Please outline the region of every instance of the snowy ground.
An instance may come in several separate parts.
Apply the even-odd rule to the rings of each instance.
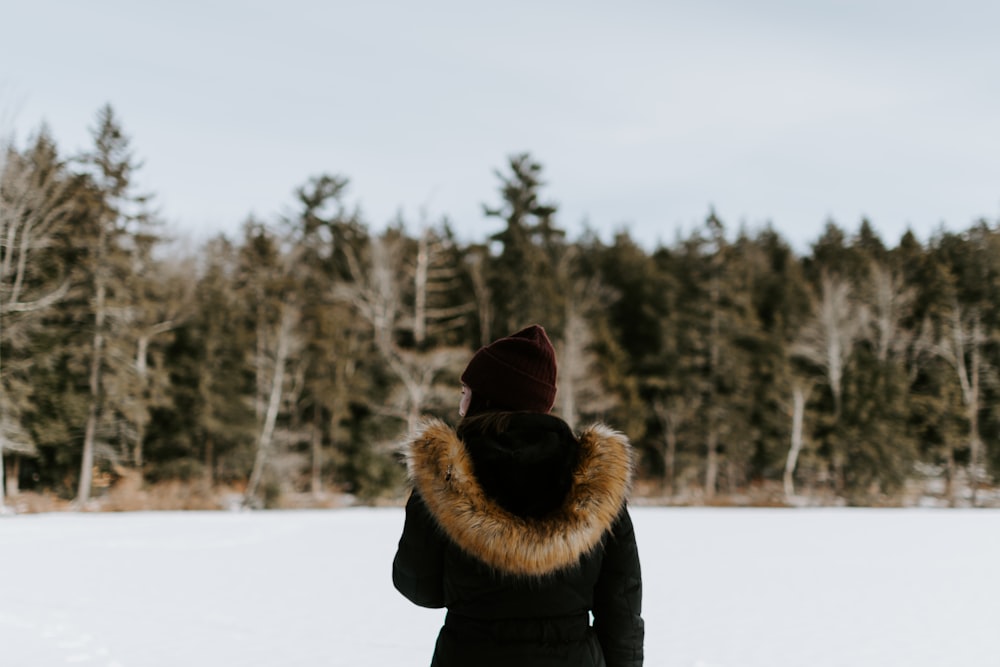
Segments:
[[[389,569],[404,514],[398,509],[353,509],[311,512],[75,514],[30,515],[0,519],[0,665],[7,667],[52,667],[71,664],[100,667],[426,666],[443,612],[414,607],[392,589]],[[647,666],[689,667],[994,667],[1000,664],[997,636],[1000,610],[1000,511],[984,510],[793,510],[637,508],[633,510],[644,569]]]

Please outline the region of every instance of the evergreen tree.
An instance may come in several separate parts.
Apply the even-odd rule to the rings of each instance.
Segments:
[[[316,496],[322,496],[324,471],[333,458],[326,454],[327,447],[336,451],[344,435],[344,422],[348,420],[350,400],[367,392],[364,369],[367,339],[361,326],[346,304],[335,298],[338,286],[349,278],[350,272],[346,258],[352,255],[357,242],[366,235],[357,212],[348,208],[344,202],[348,179],[323,174],[311,179],[295,192],[300,211],[286,221],[299,287],[305,296],[299,330],[304,340],[300,361],[303,389],[294,417],[308,435],[310,491]]]
[[[243,483],[253,460],[252,444],[257,431],[254,412],[256,384],[249,351],[254,349],[255,328],[250,326],[252,303],[239,292],[240,268],[239,248],[224,237],[216,237],[201,248],[193,313],[176,332],[170,348],[171,378],[171,403],[176,410],[172,424],[159,420],[158,427],[165,437],[152,439],[149,455],[156,461],[159,479],[175,477],[186,479],[201,477],[208,488],[218,483]]]
[[[951,367],[961,392],[962,410],[967,434],[962,449],[967,462],[966,468],[974,505],[980,484],[985,482],[987,454],[980,421],[985,411],[983,399],[988,384],[994,380],[989,358],[996,345],[997,300],[1000,293],[1000,263],[993,254],[997,245],[988,226],[983,222],[962,235],[944,234],[933,244],[932,251],[940,260],[951,277],[951,288],[946,299],[947,306],[937,349],[940,355]]]
[[[88,305],[85,316],[90,337],[87,359],[87,384],[89,396],[76,502],[80,506],[90,499],[95,464],[99,448],[103,458],[109,460],[126,458],[130,433],[121,427],[127,426],[128,401],[139,392],[134,363],[136,301],[131,285],[137,271],[149,257],[156,238],[149,230],[151,218],[147,205],[148,197],[134,193],[134,175],[139,166],[132,155],[130,142],[111,106],[107,105],[97,112],[97,125],[93,130],[94,148],[81,158],[92,184],[93,199],[86,227],[74,231],[74,239],[84,246],[85,260],[79,267],[85,291],[83,298]]]
[[[256,428],[254,459],[244,494],[244,504],[254,506],[280,495],[280,474],[275,480],[276,484],[262,490],[266,470],[286,461],[290,443],[296,438],[288,429],[288,415],[294,402],[296,388],[294,367],[299,361],[304,342],[303,334],[298,328],[301,321],[304,297],[297,283],[297,268],[282,239],[260,222],[249,220],[244,227],[244,240],[240,250],[239,273],[240,292],[251,306],[249,324],[254,332],[254,347],[248,352],[255,379],[254,405]]]
[[[565,232],[554,225],[556,205],[540,201],[540,191],[544,183],[541,179],[542,166],[526,153],[510,157],[510,176],[499,173],[501,204],[495,208],[483,207],[487,216],[504,220],[504,229],[490,236],[490,241],[501,246],[500,252],[490,262],[487,281],[495,312],[491,338],[505,335],[530,323],[542,323],[552,335],[561,336],[561,322],[564,311],[563,299],[554,276],[556,266],[564,248]]]
[[[5,492],[13,494],[19,490],[19,457],[38,455],[34,439],[24,426],[23,417],[30,408],[32,389],[30,378],[31,363],[37,352],[32,345],[43,323],[42,315],[66,295],[69,285],[68,272],[55,248],[58,236],[76,210],[81,181],[69,173],[47,131],[43,128],[23,153],[9,145],[0,163],[0,511],[4,505]],[[9,456],[14,466],[5,477],[4,459]]]

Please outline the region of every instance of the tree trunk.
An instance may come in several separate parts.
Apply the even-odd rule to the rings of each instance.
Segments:
[[[982,442],[979,430],[981,352],[980,347],[982,335],[978,313],[973,312],[970,332],[966,333],[961,309],[956,303],[952,311],[952,333],[954,350],[947,355],[953,362],[957,372],[969,426],[968,437],[970,456],[967,468],[969,482],[971,489],[973,506],[977,503],[978,472],[981,456]],[[967,366],[966,357],[967,348],[969,352]]]
[[[207,489],[211,489],[214,485],[214,438],[210,435],[205,438],[204,461],[204,478]]]
[[[572,299],[567,299],[563,351],[560,367],[559,395],[561,399],[561,416],[574,431],[579,418],[577,398],[576,376],[585,372],[584,365],[584,352],[582,344],[581,328],[586,326],[581,316],[577,313]]]
[[[803,431],[805,404],[806,400],[805,391],[797,385],[793,390],[793,413],[791,437],[791,446],[786,461],[783,479],[784,493],[786,502],[790,502],[794,495],[794,474],[797,464],[797,460],[803,445]]]
[[[334,398],[329,406],[330,412],[328,423],[329,429],[329,451],[331,458],[335,465],[338,461],[338,433],[340,414],[338,408],[339,404],[338,399]],[[337,477],[335,473],[332,481],[332,485],[336,490],[337,482]]]
[[[955,507],[957,504],[955,476],[956,476],[956,465],[954,453],[954,446],[950,441],[946,448],[946,480],[945,495],[948,501],[949,507]]]
[[[314,497],[321,496],[323,492],[322,485],[322,476],[321,476],[323,464],[322,439],[322,410],[320,404],[317,403],[314,407],[313,416],[313,422],[311,444],[312,461],[311,466],[311,492]]]
[[[146,428],[146,419],[140,419],[135,423],[136,441],[134,452],[134,464],[135,468],[139,473],[142,478],[142,470],[144,463],[144,449],[143,445]]]
[[[653,412],[658,418],[664,434],[664,440],[661,453],[664,461],[664,477],[660,485],[669,496],[676,494],[676,454],[679,440],[678,436],[684,425],[688,423],[699,409],[700,401],[674,396],[668,399],[656,399],[652,405]]]
[[[980,344],[981,334],[978,316],[974,321],[972,335],[970,393],[968,404],[969,435],[970,449],[969,482],[971,486],[971,500],[973,507],[977,506],[978,498],[979,474],[982,456],[982,443],[979,425],[980,391]]]
[[[88,409],[88,415],[85,428],[84,441],[77,497],[74,504],[79,508],[89,500],[92,486],[95,442],[98,412],[96,403],[93,398]]]
[[[89,500],[92,486],[95,444],[99,417],[100,381],[104,342],[104,337],[101,331],[103,324],[103,288],[98,293],[99,322],[93,345],[93,356],[91,361],[90,382],[90,401],[84,435],[84,440],[79,483],[77,497],[75,503],[80,507]]]
[[[4,483],[5,478],[4,459],[4,439],[0,436],[0,514],[4,513],[5,506]],[[2,349],[2,338],[3,327],[2,310],[0,310],[0,349]],[[3,392],[2,379],[2,372],[0,372],[0,392]],[[2,358],[0,358],[0,371],[2,371]],[[0,302],[1,307],[3,302]]]
[[[709,341],[709,367],[708,378],[710,390],[707,405],[708,426],[705,489],[705,497],[709,500],[713,499],[716,493],[719,468],[718,443],[719,435],[719,420],[716,390],[720,366],[721,292],[719,273],[721,257],[717,252],[712,259],[712,273],[709,294],[711,309]]]
[[[676,429],[672,425],[668,425],[665,430],[665,448],[663,453],[664,463],[663,491],[669,497],[674,496],[674,484],[676,459],[677,437]]]
[[[413,329],[414,343],[418,349],[422,349],[426,341],[427,333],[427,301],[429,262],[429,252],[428,241],[429,229],[425,229],[418,240],[418,247],[414,277],[415,292],[414,297],[414,320]]]
[[[92,348],[89,383],[90,399],[84,437],[80,476],[77,497],[74,503],[80,508],[90,499],[93,472],[95,443],[100,415],[101,374],[104,354],[104,331],[106,315],[106,294],[107,288],[104,275],[105,268],[101,265],[105,255],[106,233],[106,225],[102,224],[98,241],[97,256],[99,265],[95,275],[95,331]]]
[[[718,433],[714,425],[710,430],[707,437],[707,455],[705,485],[705,496],[707,500],[714,499],[716,491],[719,467],[718,446]]]
[[[256,496],[262,478],[264,466],[271,445],[282,398],[285,369],[289,352],[293,316],[290,307],[285,306],[283,310],[275,354],[275,358],[267,407],[259,436],[254,464],[244,497],[244,504],[249,504]]]
[[[136,369],[140,382],[141,391],[145,394],[147,390],[147,357],[150,335],[146,334],[139,337],[137,344],[136,363]],[[136,441],[133,456],[134,465],[141,478],[144,455],[144,445],[145,429],[147,418],[146,414],[135,414]]]
[[[11,464],[7,471],[6,484],[6,492],[8,497],[16,496],[20,493],[19,482],[20,468],[21,458],[18,454],[14,454],[11,458]],[[3,469],[0,467],[0,473],[3,473]]]

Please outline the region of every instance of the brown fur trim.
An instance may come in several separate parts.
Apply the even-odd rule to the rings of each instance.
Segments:
[[[560,509],[543,519],[526,519],[510,513],[486,496],[474,475],[471,460],[465,446],[452,429],[440,420],[434,419],[425,422],[409,440],[406,450],[409,475],[440,527],[462,549],[497,570],[518,575],[541,576],[576,564],[582,556],[597,546],[624,506],[630,488],[632,471],[631,446],[624,435],[604,425],[593,425],[580,435],[580,458],[567,499]]]

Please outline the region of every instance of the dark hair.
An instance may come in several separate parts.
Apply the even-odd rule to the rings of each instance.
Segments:
[[[471,398],[466,410],[466,417],[472,417],[491,413],[506,412],[516,412],[523,411],[502,403],[502,399],[487,396],[485,392],[478,392],[470,386]]]
[[[458,423],[457,434],[465,444],[473,465],[473,471],[486,494],[510,512],[523,517],[541,517],[558,508],[564,500],[571,487],[579,455],[579,443],[565,422],[550,415],[529,411],[489,411],[484,413],[468,415]],[[522,436],[529,432],[534,434],[531,438],[530,454],[515,443],[523,443]],[[532,460],[531,465],[524,465],[526,460]]]
[[[475,413],[470,408],[465,417],[461,419],[456,429],[457,435],[461,438],[469,434],[478,433],[498,433],[506,430],[514,413],[510,411],[486,411]]]

